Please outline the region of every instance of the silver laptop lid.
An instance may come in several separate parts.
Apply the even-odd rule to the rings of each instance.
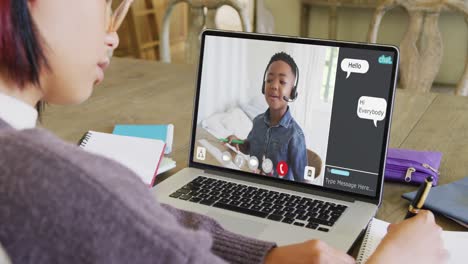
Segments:
[[[397,47],[266,35],[207,30],[202,35],[200,58],[189,161],[191,167],[215,170],[243,175],[247,177],[259,177],[273,181],[357,197],[379,203],[381,195],[399,56]]]

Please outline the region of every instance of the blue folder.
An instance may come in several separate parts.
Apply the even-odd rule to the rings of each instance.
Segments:
[[[463,179],[444,185],[432,188],[424,205],[425,208],[444,215],[464,225],[468,225],[468,177],[463,178]],[[403,194],[403,198],[409,200],[413,200],[417,191]]]
[[[115,125],[113,132],[113,134],[145,138],[154,139],[158,139],[163,141],[166,143],[165,154],[171,153],[173,140],[174,127],[172,124],[164,125],[127,125],[122,124],[120,125]]]

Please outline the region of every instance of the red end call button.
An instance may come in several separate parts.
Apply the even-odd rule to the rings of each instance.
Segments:
[[[283,177],[287,174],[288,170],[288,166],[286,162],[284,161],[280,161],[277,165],[277,172],[280,177]]]

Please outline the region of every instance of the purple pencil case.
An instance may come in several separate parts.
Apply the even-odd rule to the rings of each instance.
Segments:
[[[430,151],[420,151],[404,149],[400,149],[388,148],[384,179],[388,181],[404,182],[414,184],[419,184],[425,181],[426,177],[431,175],[434,178],[433,182],[433,186],[438,185],[439,175],[439,169],[442,156],[442,153]]]

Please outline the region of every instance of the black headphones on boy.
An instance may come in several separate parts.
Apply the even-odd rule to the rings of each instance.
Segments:
[[[298,65],[295,65],[296,71],[296,80],[294,85],[291,91],[290,97],[283,96],[283,100],[284,100],[287,102],[294,102],[297,98],[298,94],[297,90],[297,86],[299,81],[299,70],[297,66]],[[262,94],[265,94],[265,88],[266,76],[269,66],[274,62],[272,62],[268,64],[265,70],[262,82]]]

